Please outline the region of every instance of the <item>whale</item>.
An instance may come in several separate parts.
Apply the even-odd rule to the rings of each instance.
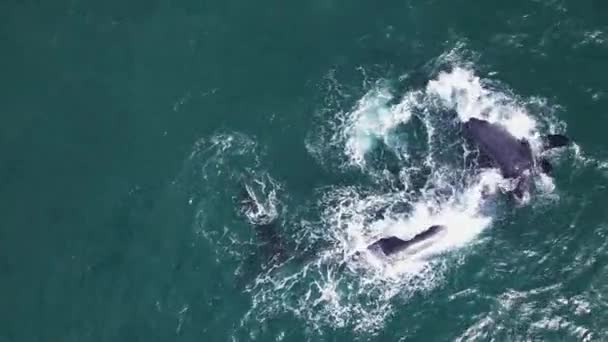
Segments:
[[[250,224],[254,227],[260,246],[264,248],[269,259],[280,260],[286,260],[288,256],[287,250],[289,249],[277,230],[276,221],[263,215],[255,194],[246,184],[243,184],[238,199],[241,214],[247,218]],[[377,240],[366,248],[370,251],[379,256],[390,256],[408,250],[414,253],[427,247],[438,237],[446,231],[446,227],[442,225],[434,225],[419,233],[413,237],[405,240],[395,236],[384,237]],[[305,259],[311,255],[301,255],[300,257]],[[355,255],[360,255],[360,250]],[[255,216],[253,220],[251,216]]]
[[[516,199],[521,201],[530,191],[531,175],[540,172],[549,173],[552,168],[551,164],[545,159],[535,155],[528,140],[516,138],[501,125],[481,119],[471,118],[463,124],[464,135],[478,147],[483,166],[495,167],[499,169],[504,178],[517,180],[512,194]],[[571,139],[559,134],[550,134],[542,138],[542,151],[569,145]]]
[[[389,256],[408,250],[425,248],[427,243],[431,243],[433,239],[437,237],[446,231],[446,227],[442,225],[434,225],[411,238],[406,240],[393,236],[381,238],[367,247],[368,250],[376,254],[387,256]]]

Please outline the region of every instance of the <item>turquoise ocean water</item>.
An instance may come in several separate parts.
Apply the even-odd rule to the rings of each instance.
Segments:
[[[156,0],[64,1],[2,0],[0,10],[0,341],[441,341],[608,340],[608,134],[608,2],[598,0],[456,1],[341,1],[333,0],[271,1]],[[512,134],[534,142],[546,133],[566,133],[575,144],[547,155],[554,167],[551,176],[536,175],[529,202],[517,207],[502,191],[510,185],[490,170],[477,171],[464,162],[468,150],[459,125],[470,117],[482,117],[505,126]],[[427,249],[383,261],[357,252],[380,236],[392,234],[409,238],[432,224],[446,224],[448,233]]]

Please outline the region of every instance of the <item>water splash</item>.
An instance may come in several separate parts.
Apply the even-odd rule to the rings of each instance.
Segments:
[[[476,118],[503,125],[515,137],[533,140],[537,131],[537,125],[535,119],[527,113],[525,109],[517,104],[515,99],[502,92],[488,89],[484,86],[482,81],[472,70],[455,67],[451,72],[441,72],[437,78],[429,82],[426,88],[427,95],[436,95],[442,105],[455,110],[461,121],[465,122],[472,118]]]

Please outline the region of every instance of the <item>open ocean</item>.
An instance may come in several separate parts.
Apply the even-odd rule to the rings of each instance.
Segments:
[[[0,9],[0,342],[185,341],[608,341],[608,1],[600,0],[451,0],[343,0],[259,1],[171,0],[1,0]],[[515,136],[536,142],[547,133],[567,134],[574,144],[545,154],[555,168],[550,175],[536,175],[529,200],[517,206],[505,192],[509,185],[495,170],[476,170],[464,161],[469,150],[460,125],[470,118],[484,118],[501,125]],[[448,226],[445,235],[425,249],[383,261],[364,251],[379,236],[412,237],[435,223]]]

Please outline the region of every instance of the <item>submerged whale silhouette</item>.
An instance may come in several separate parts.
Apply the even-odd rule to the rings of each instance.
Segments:
[[[472,118],[463,124],[465,135],[476,144],[479,149],[482,156],[489,160],[491,165],[499,168],[503,177],[508,178],[517,179],[517,184],[513,194],[516,198],[520,200],[529,192],[530,186],[530,178],[537,162],[529,143],[526,139],[518,139],[506,130],[503,126],[476,118]],[[569,144],[570,140],[565,136],[556,134],[548,135],[543,138],[543,149],[547,150],[553,148],[561,147]],[[546,173],[550,172],[551,166],[549,162],[544,159],[537,160],[542,171]]]
[[[403,251],[415,245],[417,245],[434,237],[441,232],[445,231],[446,227],[442,225],[435,225],[409,239],[405,240],[393,236],[382,238],[367,247],[370,251],[379,253],[380,252],[387,256]]]

